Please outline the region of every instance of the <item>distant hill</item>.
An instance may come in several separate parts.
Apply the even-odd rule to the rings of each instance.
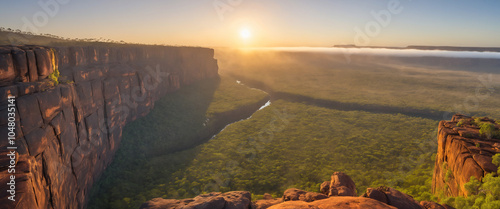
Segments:
[[[55,43],[70,42],[71,42],[71,40],[67,40],[63,38],[50,35],[45,36],[43,35],[37,35],[20,33],[18,32],[0,31],[0,45],[51,45]]]
[[[500,47],[468,47],[446,46],[428,46],[410,45],[406,47],[397,47],[375,46],[358,46],[350,44],[351,45],[334,45],[334,47],[345,48],[375,48],[396,49],[408,49],[429,50],[435,50],[456,51],[468,51],[487,52],[500,52]]]
[[[114,44],[123,44],[144,45],[148,45],[146,44],[127,43],[123,41],[117,41],[109,39],[105,39],[101,38],[97,39],[92,38],[74,39],[66,38],[55,35],[49,34],[34,34],[26,32],[16,31],[8,31],[0,27],[0,45],[31,45],[54,46],[72,46],[79,45],[77,46],[93,44],[91,45],[99,44],[103,44],[107,45]]]

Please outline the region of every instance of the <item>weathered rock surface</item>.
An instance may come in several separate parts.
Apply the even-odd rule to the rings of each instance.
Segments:
[[[328,196],[328,197],[335,196],[357,196],[355,184],[351,178],[346,174],[342,172],[334,172],[331,177],[331,180],[328,182],[323,182],[320,187],[320,192]]]
[[[390,187],[380,187],[375,189],[371,188],[368,188],[365,194],[361,196],[371,198],[395,207],[399,209],[423,209],[425,208],[421,205],[410,196]]]
[[[448,196],[465,196],[467,193],[464,184],[468,182],[472,176],[481,180],[486,173],[496,171],[497,167],[491,161],[491,157],[495,154],[500,152],[500,139],[494,139],[479,133],[479,129],[472,118],[462,115],[454,115],[451,121],[440,121],[438,131],[438,147],[433,175],[432,190],[434,194],[438,194],[442,192]],[[494,124],[496,121],[483,117],[481,122],[490,122]],[[500,125],[496,124],[496,128],[500,128]]]
[[[16,113],[15,146],[17,146],[16,176],[16,202],[9,201],[7,192],[0,193],[0,205],[10,208],[41,208],[84,208],[91,186],[113,159],[113,155],[119,146],[123,127],[129,122],[147,114],[154,106],[154,102],[171,92],[175,91],[184,86],[206,79],[218,77],[217,61],[213,57],[214,53],[212,49],[186,47],[140,46],[103,47],[99,46],[71,47],[8,46],[0,48],[0,113],[7,113],[7,96],[16,96]],[[0,176],[1,188],[5,187],[10,175],[5,167],[11,162],[7,155],[1,154],[0,159]],[[237,207],[251,202],[240,202],[237,196],[244,194],[232,193],[224,197],[223,203]],[[61,83],[55,87],[48,86],[47,77],[56,69],[60,70]],[[3,116],[0,120],[0,134],[7,137],[8,129],[7,122]],[[1,139],[0,152],[5,152],[9,141]],[[212,202],[217,203],[217,197]]]
[[[292,201],[299,200],[307,202],[311,202],[313,201],[327,198],[327,196],[321,193],[309,192],[293,188],[289,189],[287,189],[284,193],[283,197],[283,201]]]
[[[265,195],[264,193],[263,199],[254,201],[252,205],[252,209],[266,209],[272,206],[283,202],[283,198],[273,198],[270,194],[266,193]]]
[[[166,209],[189,208],[207,209],[218,208],[247,209],[251,206],[251,209],[316,209],[329,209],[344,208],[363,209],[367,208],[382,209],[452,209],[448,206],[443,206],[433,202],[424,201],[419,203],[410,196],[392,188],[388,187],[381,187],[377,188],[368,188],[364,195],[360,197],[346,196],[335,196],[327,197],[327,195],[321,193],[309,192],[294,188],[287,189],[284,193],[282,199],[273,199],[271,195],[265,194],[263,200],[257,200],[251,203],[251,193],[245,192],[211,193],[198,196],[192,199],[177,200],[169,199],[156,198],[145,203],[141,207],[141,209]],[[326,185],[340,185],[350,188],[355,188],[354,183],[350,177],[344,173],[340,172],[335,172],[332,176],[333,182],[323,183],[319,189],[323,192],[327,192]],[[222,204],[225,200],[225,205],[221,206]]]
[[[156,198],[145,203],[139,208],[144,209],[208,209],[250,209],[251,205],[251,193],[244,191],[232,191],[234,192],[220,193],[215,193],[203,194],[196,197],[195,198],[179,200],[168,199]]]
[[[325,199],[316,201],[308,203],[301,201],[293,201],[282,203],[268,208],[271,209],[330,209],[364,209],[368,208],[373,209],[395,209],[397,208],[386,204],[369,198],[359,197],[335,196]]]

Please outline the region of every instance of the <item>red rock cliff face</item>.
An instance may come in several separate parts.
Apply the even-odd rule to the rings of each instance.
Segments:
[[[497,171],[497,167],[492,162],[492,156],[497,153],[500,153],[500,140],[496,139],[490,139],[479,134],[479,129],[476,125],[472,125],[473,119],[469,117],[461,115],[454,115],[451,121],[442,121],[439,123],[438,136],[438,149],[433,177],[432,191],[436,194],[443,192],[447,196],[465,196],[467,193],[464,184],[468,182],[472,176],[481,180],[486,173]],[[483,117],[482,121],[494,123],[496,122]],[[459,122],[464,124],[457,124]],[[496,126],[499,127],[498,123]]]
[[[124,46],[109,47],[60,47],[52,48],[30,46],[10,47],[0,47],[0,94],[1,98],[0,141],[0,205],[12,208],[83,208],[89,191],[93,183],[110,163],[120,143],[122,131],[125,124],[147,114],[153,107],[155,101],[169,93],[197,81],[218,76],[217,62],[213,57],[214,53],[213,49],[182,47],[147,46]],[[8,185],[10,174],[7,169],[10,164],[7,136],[8,132],[7,109],[7,95],[16,96],[15,139],[16,152],[15,169],[15,202],[8,199]],[[65,81],[55,87],[47,87],[47,78],[57,67]]]

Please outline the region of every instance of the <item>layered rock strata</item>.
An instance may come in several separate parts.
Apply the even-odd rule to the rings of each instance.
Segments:
[[[88,194],[93,183],[111,162],[114,154],[119,146],[123,127],[129,122],[147,114],[154,106],[154,102],[173,91],[201,80],[218,77],[217,61],[213,58],[214,50],[204,48],[127,45],[108,46],[56,47],[52,48],[37,46],[10,46],[0,47],[0,133],[1,137],[0,146],[0,183],[2,190],[0,194],[0,206],[9,208],[84,208]],[[7,120],[8,106],[11,102],[17,108],[12,122]],[[15,178],[15,195],[7,192],[12,174]],[[8,144],[9,122],[14,128],[13,144]],[[16,147],[14,161],[7,155],[11,150],[6,147]],[[8,171],[11,164],[15,165],[15,173]],[[7,100],[10,95],[16,100]],[[61,76],[56,80],[58,71]],[[16,201],[7,198],[13,197]]]
[[[495,134],[500,127],[497,121],[486,118],[473,118],[458,114],[453,116],[452,121],[440,121],[438,131],[438,147],[433,177],[432,188],[433,193],[437,195],[441,193],[447,196],[466,196],[467,192],[464,186],[469,181],[471,177],[481,180],[486,173],[496,172],[498,168],[492,162],[492,156],[500,152],[500,140]],[[492,133],[482,130],[480,126],[485,123],[490,124]]]

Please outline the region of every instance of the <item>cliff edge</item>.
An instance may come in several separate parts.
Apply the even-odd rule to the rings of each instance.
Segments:
[[[88,193],[93,183],[110,163],[120,143],[122,131],[125,124],[147,114],[154,106],[155,101],[173,91],[201,80],[218,77],[218,68],[213,49],[189,47],[176,47],[133,45],[97,45],[93,46],[45,47],[39,46],[6,46],[0,47],[0,131],[1,138],[0,145],[0,179],[2,191],[0,195],[0,206],[7,208],[84,208],[87,200]]]
[[[500,137],[498,129],[500,128],[499,122],[488,118],[474,118],[458,114],[453,116],[452,121],[440,121],[438,131],[438,146],[432,184],[432,192],[437,195],[441,193],[447,196],[467,196],[467,191],[464,186],[472,176],[480,180],[488,173],[497,171],[497,166],[492,163],[492,156],[500,152]]]

